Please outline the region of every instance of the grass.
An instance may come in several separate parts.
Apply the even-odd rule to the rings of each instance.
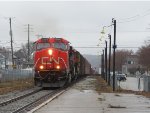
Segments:
[[[32,78],[29,78],[25,79],[12,81],[8,81],[1,83],[0,84],[0,95],[5,94],[9,92],[11,92],[17,90],[24,90],[28,88],[30,88],[34,86],[34,83]]]
[[[96,77],[95,88],[96,86],[96,91],[99,93],[112,93],[113,91],[112,87],[107,84],[104,79],[103,79],[99,76],[94,76]]]

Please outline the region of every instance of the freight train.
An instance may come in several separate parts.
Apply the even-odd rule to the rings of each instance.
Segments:
[[[42,87],[62,87],[66,85],[66,84],[70,84],[73,80],[75,80],[80,77],[91,73],[91,64],[76,50],[70,45],[70,42],[62,38],[41,38],[34,42],[35,49],[34,58],[34,79],[35,85]]]

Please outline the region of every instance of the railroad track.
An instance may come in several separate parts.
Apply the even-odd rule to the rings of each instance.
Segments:
[[[27,94],[16,97],[0,103],[0,113],[25,113],[30,110],[42,103],[52,96],[60,92],[61,90],[62,92],[62,89],[50,90],[42,90],[42,88],[37,90],[36,90]]]
[[[0,102],[0,107],[4,106],[18,100],[26,97],[33,94],[38,92],[42,90],[42,88],[38,89],[37,89],[33,91],[26,94],[21,95],[7,100],[6,101]]]
[[[58,96],[66,90],[60,89],[59,90],[55,90],[49,93],[34,101],[29,104],[22,107],[11,113],[26,113],[31,110],[37,106],[41,104],[47,100],[51,98],[51,100],[52,100]],[[54,96],[55,95],[57,96]]]
[[[27,112],[32,110],[36,107],[40,105],[48,100],[52,100],[57,97],[64,92],[69,88],[75,83],[79,81],[78,79],[77,81],[73,82],[68,86],[64,88],[60,88],[55,90],[44,90],[41,88],[27,94],[16,97],[5,101],[0,103],[0,113],[27,113]]]
[[[51,101],[56,98],[63,93],[69,88],[73,86],[74,83],[75,85],[75,83],[80,81],[82,78],[78,79],[77,81],[73,81],[72,83],[65,87],[61,88],[57,90],[53,90],[53,91],[45,95],[29,104],[24,106],[21,108],[20,108],[13,112],[11,113],[28,113],[26,112],[31,113],[32,113],[43,106]],[[36,107],[38,108],[35,108]]]

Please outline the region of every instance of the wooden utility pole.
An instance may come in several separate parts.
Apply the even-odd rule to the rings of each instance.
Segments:
[[[106,46],[105,49],[105,79],[107,83],[107,41],[105,41]]]
[[[108,35],[109,39],[109,68],[108,81],[108,85],[110,85],[110,81],[111,73],[110,75],[111,62],[111,35],[110,34]]]
[[[10,24],[10,31],[11,43],[11,48],[12,60],[12,66],[14,66],[14,62],[13,53],[13,45],[12,32],[11,19],[12,18],[9,18]]]
[[[27,32],[27,61],[29,64],[30,60],[30,32],[33,32],[31,31],[32,29],[30,24],[26,24],[28,25],[24,25],[27,27],[27,31],[24,32]]]
[[[30,42],[29,37],[30,29],[30,25],[28,23],[28,64],[30,60],[30,49],[29,40]]]
[[[113,91],[115,91],[115,77],[116,79],[115,74],[115,50],[117,46],[116,45],[116,20],[113,19],[114,27],[114,39],[113,52]]]
[[[102,74],[101,72],[102,75],[103,80],[105,78],[104,73],[104,49],[102,54],[101,61],[101,66]]]

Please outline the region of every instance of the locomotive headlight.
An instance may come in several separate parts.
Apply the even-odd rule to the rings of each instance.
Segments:
[[[44,69],[44,66],[42,65],[38,68],[43,69]]]
[[[49,56],[50,54],[51,56],[53,52],[50,48],[48,51]]]
[[[60,66],[58,65],[57,64],[56,69],[60,69]]]

